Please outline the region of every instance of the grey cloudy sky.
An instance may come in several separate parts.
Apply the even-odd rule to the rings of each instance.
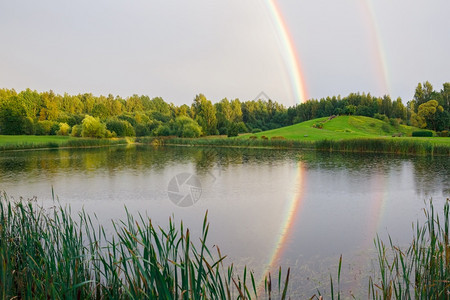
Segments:
[[[265,1],[251,0],[204,1],[199,0],[181,1],[61,0],[0,0],[0,88],[50,90],[74,94],[87,92],[128,96],[134,94],[161,96],[167,101],[177,104],[190,103],[196,94],[203,93],[211,100],[218,101],[224,97],[251,100],[261,91],[283,104],[292,105],[295,101],[290,79],[290,66],[285,64],[285,50],[279,42],[279,35]],[[379,96],[385,94],[377,41],[381,42],[390,94],[393,98],[401,96],[404,102],[410,99],[418,82],[428,80],[439,90],[443,82],[450,82],[450,0],[415,0],[278,0],[278,4],[291,34],[302,68],[309,97],[317,98],[353,92],[367,92]],[[372,2],[374,23],[365,5]],[[378,29],[378,41],[374,34],[374,27]]]

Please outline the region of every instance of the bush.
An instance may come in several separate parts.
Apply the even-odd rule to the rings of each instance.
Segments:
[[[433,136],[433,132],[429,131],[414,131],[413,133],[412,131],[412,136],[415,137],[431,137]]]
[[[258,128],[253,128],[255,129],[252,129],[251,133],[254,133],[252,134],[262,132],[262,130]]]
[[[151,131],[150,126],[147,125],[149,124],[138,124],[135,126],[135,130],[136,136],[149,136],[151,135]]]
[[[238,136],[239,132],[239,125],[235,123],[231,123],[231,124],[228,129],[227,132],[227,136],[230,137],[234,137]]]
[[[113,120],[109,120],[106,124],[106,128],[111,132],[115,132],[117,136],[121,137],[130,136],[135,136],[136,134],[135,130],[132,125],[128,121],[124,120],[120,120],[114,119]]]
[[[381,128],[384,132],[389,133],[390,131],[390,127],[389,125],[385,123],[385,124],[382,125]]]
[[[244,122],[238,122],[237,124],[239,129],[239,133],[245,133],[249,131],[247,127]]]
[[[170,128],[166,125],[159,125],[155,131],[155,135],[158,136],[170,136],[171,134]]]
[[[375,119],[378,119],[385,122],[388,122],[389,120],[387,116],[383,114],[375,113],[374,116]]]
[[[81,136],[83,137],[87,137],[100,138],[105,137],[106,131],[106,125],[101,123],[99,119],[88,115],[86,115],[86,116],[82,122],[82,129]]]
[[[313,124],[312,128],[313,126],[313,128],[322,129],[323,127],[323,123],[320,122],[318,123]]]
[[[399,126],[399,121],[397,119],[393,118],[389,119],[389,121],[390,125],[396,128],[400,127]]]
[[[74,137],[81,137],[82,131],[82,125],[76,125],[72,127],[71,136]]]
[[[23,130],[24,134],[29,135],[34,135],[35,133],[35,128],[33,120],[29,117],[26,117],[23,126]]]
[[[186,116],[180,116],[175,119],[175,121],[173,124],[174,131],[177,136],[179,137],[183,137],[192,138],[199,137],[202,133],[202,129],[198,123],[194,120],[193,119]]]
[[[35,134],[38,135],[56,135],[57,131],[58,131],[60,126],[58,122],[56,122],[48,120],[44,120],[42,121],[38,121],[35,126]]]
[[[61,135],[65,136],[69,135],[71,127],[70,129],[70,126],[66,123],[60,123],[59,126],[59,130],[57,131],[57,135]]]
[[[249,139],[254,140],[258,138],[257,136],[250,136]]]
[[[448,131],[444,130],[444,131],[439,132],[436,134],[440,137],[449,137]]]

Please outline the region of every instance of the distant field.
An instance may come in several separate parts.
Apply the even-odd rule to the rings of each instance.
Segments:
[[[283,137],[290,140],[315,141],[326,140],[343,140],[359,138],[383,138],[381,137],[392,138],[392,134],[403,133],[402,139],[406,139],[428,141],[437,144],[446,144],[450,145],[450,138],[441,138],[437,137],[429,138],[415,138],[409,137],[413,131],[420,130],[414,127],[403,125],[396,127],[377,119],[361,116],[340,116],[328,121],[328,117],[316,119],[285,127],[253,134],[243,134],[237,138],[248,138],[253,135],[259,138],[265,136],[269,138],[276,137]],[[312,127],[321,123],[323,127],[321,129]]]

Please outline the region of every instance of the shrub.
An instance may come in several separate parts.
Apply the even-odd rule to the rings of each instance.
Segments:
[[[374,116],[375,119],[378,119],[385,122],[388,122],[389,120],[387,116],[383,114],[375,113]]]
[[[448,131],[444,130],[444,131],[439,132],[436,134],[440,137],[449,137]]]
[[[27,135],[34,135],[35,133],[35,128],[33,120],[29,117],[25,118],[23,126],[23,133]]]
[[[255,129],[252,129],[251,133],[257,133],[262,132],[262,130],[258,128],[253,128]]]
[[[384,132],[389,133],[390,131],[390,126],[386,123],[382,125],[381,128]]]
[[[76,125],[72,127],[71,136],[76,137],[81,137],[82,131],[82,125]]]
[[[250,136],[249,139],[254,140],[258,138],[257,136]]]
[[[166,125],[159,125],[155,131],[155,135],[158,136],[169,136],[171,135],[170,128]]]
[[[149,136],[151,135],[151,131],[150,126],[147,125],[149,124],[138,124],[135,126],[135,130],[136,136]]]
[[[82,129],[81,136],[84,137],[89,137],[100,138],[105,137],[106,132],[106,128],[105,124],[102,124],[99,119],[88,115],[86,115],[86,116],[82,122]]]
[[[431,137],[433,136],[433,132],[429,131],[414,131],[413,133],[412,131],[412,136],[415,137]]]
[[[249,131],[247,127],[244,122],[238,122],[237,125],[239,129],[239,133],[245,133]]]
[[[58,131],[60,126],[58,122],[56,122],[48,120],[44,120],[42,121],[38,121],[35,126],[35,134],[38,135],[56,135],[57,131]]]
[[[398,120],[394,118],[390,118],[389,121],[390,125],[396,128],[400,127],[399,126],[399,122]]]
[[[113,120],[109,120],[106,124],[106,128],[112,132],[115,132],[117,136],[121,137],[130,136],[135,136],[136,134],[135,130],[132,125],[128,121],[124,120],[120,120],[114,119]]]
[[[264,136],[261,136],[261,139],[266,140],[268,140],[268,137]]]
[[[313,124],[312,128],[313,126],[313,128],[322,129],[323,127],[323,123],[320,122],[318,123]]]
[[[69,125],[66,123],[60,123],[59,126],[59,130],[57,131],[57,135],[61,135],[65,136],[69,135],[70,129],[71,129]]]
[[[239,125],[235,123],[231,123],[229,127],[228,126],[227,135],[229,137],[234,137],[238,136],[239,132]]]
[[[184,137],[191,138],[199,137],[202,133],[202,129],[198,123],[196,121],[189,117],[185,116],[180,116],[175,119],[175,121],[173,124],[173,128],[176,135],[180,137]]]

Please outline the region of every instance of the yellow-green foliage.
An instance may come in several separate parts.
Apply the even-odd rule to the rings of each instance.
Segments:
[[[106,131],[106,126],[100,122],[101,121],[97,118],[91,117],[93,116],[86,115],[82,122],[82,134],[81,132],[82,137],[89,137],[100,138],[105,137]]]
[[[66,123],[61,123],[58,125],[60,125],[59,129],[57,133],[58,135],[62,135],[65,136],[69,135],[69,134],[71,127]]]

